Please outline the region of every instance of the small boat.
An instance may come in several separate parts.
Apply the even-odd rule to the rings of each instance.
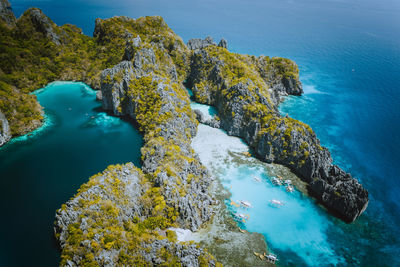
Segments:
[[[293,192],[294,191],[294,187],[290,185],[286,186],[286,191],[289,192]]]
[[[250,202],[241,200],[240,202],[239,200],[240,205],[246,208],[252,208],[252,206]]]
[[[285,205],[284,204],[282,201],[274,199],[273,198],[270,202],[271,205],[275,207],[281,206]]]
[[[239,231],[242,233],[248,233],[248,231],[244,230],[240,228],[239,227]]]
[[[249,215],[240,213],[237,213],[234,215],[235,219],[240,220],[244,223],[249,219]]]
[[[288,179],[283,182],[287,185],[291,185],[292,183],[293,182],[289,179]]]
[[[278,261],[277,256],[273,254],[268,254],[267,256],[265,252],[264,255],[264,256],[269,262],[274,263],[277,261]]]
[[[254,177],[253,180],[257,182],[262,182],[262,180],[258,177]]]
[[[282,185],[282,184],[281,180],[275,177],[272,178],[272,183],[276,185]]]

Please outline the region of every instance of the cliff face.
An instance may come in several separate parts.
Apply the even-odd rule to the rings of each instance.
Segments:
[[[10,3],[9,4],[8,0],[0,0],[0,19],[4,21],[9,27],[15,26],[16,19],[13,12]]]
[[[101,87],[103,108],[119,116],[129,116],[135,120],[144,136],[145,143],[142,149],[142,170],[135,169],[141,178],[130,175],[126,165],[111,175],[108,170],[100,176],[91,178],[90,182],[82,187],[79,193],[57,213],[56,232],[62,248],[63,266],[72,262],[77,265],[83,264],[88,254],[93,253],[93,258],[96,262],[112,266],[119,264],[127,257],[130,264],[161,264],[170,265],[177,261],[186,266],[198,266],[203,263],[214,267],[216,263],[211,256],[194,244],[177,244],[175,240],[164,238],[162,234],[166,228],[173,226],[196,230],[211,218],[214,202],[209,192],[211,178],[191,147],[191,139],[196,133],[197,122],[190,108],[189,97],[185,89],[179,81],[183,80],[182,69],[175,63],[177,50],[183,56],[189,52],[183,42],[171,30],[163,30],[163,37],[158,30],[157,41],[150,31],[167,27],[161,18],[157,17],[135,20],[122,17],[97,22],[95,34],[99,40],[107,40],[120,34],[125,47],[121,57],[122,61],[111,68],[105,69],[101,74]],[[115,247],[102,244],[101,249],[95,250],[90,243],[79,253],[81,249],[74,239],[94,241],[85,232],[97,233],[104,228],[104,223],[124,226],[129,223],[133,229],[137,227],[151,237],[145,238],[134,232],[132,238],[139,239],[132,245],[130,239]],[[96,222],[83,219],[78,219],[97,207],[87,200],[101,195],[102,201],[112,200],[120,214],[112,219],[107,217],[100,226]],[[114,183],[103,177],[112,177],[128,185],[124,180],[128,179],[136,185],[129,185],[133,190],[115,188]],[[118,192],[119,196],[109,197],[106,192],[97,192],[99,182],[104,189]],[[125,197],[120,197],[121,192],[126,192],[126,197],[131,198],[128,203],[122,201]],[[124,228],[110,231],[125,234],[128,229]],[[74,203],[82,203],[82,197],[89,204],[77,207]],[[71,227],[84,234],[76,237]],[[124,23],[128,24],[123,31],[117,30]],[[97,240],[102,240],[100,234]],[[138,256],[141,261],[136,262]]]
[[[62,257],[61,266],[90,266],[94,264],[104,266],[139,266],[164,264],[165,265],[173,265],[179,262],[184,266],[199,266],[199,263],[206,263],[210,266],[215,266],[215,261],[205,251],[194,244],[177,244],[173,236],[161,231],[159,227],[166,227],[171,223],[168,215],[171,211],[158,189],[153,187],[149,177],[143,174],[141,170],[129,163],[125,165],[109,166],[105,171],[90,178],[89,182],[83,185],[76,196],[65,204],[56,214],[55,231],[62,250]]]
[[[221,127],[230,134],[244,138],[249,145],[253,147],[259,157],[265,161],[279,163],[288,167],[305,181],[309,183],[309,191],[314,196],[326,207],[336,215],[348,222],[354,221],[365,209],[368,203],[368,192],[349,174],[332,164],[332,159],[329,152],[326,148],[321,147],[320,142],[309,126],[288,117],[282,117],[276,109],[280,101],[280,96],[289,94],[298,95],[302,93],[301,85],[298,79],[298,69],[294,62],[286,59],[276,58],[244,56],[232,53],[221,47],[211,45],[194,51],[191,60],[191,70],[187,84],[192,87],[195,99],[200,102],[215,106],[218,111]]]
[[[183,227],[188,227],[194,230],[210,218],[211,212],[210,206],[211,199],[206,192],[209,186],[210,178],[203,166],[201,166],[190,145],[190,140],[196,133],[197,124],[194,113],[190,109],[189,97],[181,84],[177,82],[182,77],[178,77],[174,62],[162,41],[157,43],[153,41],[149,43],[139,36],[131,40],[127,39],[125,52],[123,58],[128,60],[123,61],[112,68],[103,71],[101,77],[101,84],[103,108],[112,111],[116,116],[128,115],[137,121],[140,129],[144,134],[145,145],[142,149],[143,171],[153,175],[155,184],[161,188],[164,195],[171,205],[179,209],[178,223]],[[187,49],[182,42],[178,49],[183,51]]]
[[[83,35],[79,29],[72,25],[57,26],[38,9],[28,9],[17,21],[11,17],[8,1],[0,0],[0,35],[1,39],[0,84],[0,144],[8,139],[37,127],[42,119],[40,106],[30,92],[54,80],[80,80],[100,90],[98,96],[104,109],[118,116],[130,116],[137,124],[146,141],[141,151],[143,165],[141,171],[131,164],[111,166],[102,173],[94,176],[80,188],[77,194],[56,212],[55,233],[62,249],[62,266],[72,266],[98,264],[104,266],[126,265],[172,265],[180,263],[185,266],[217,265],[212,256],[195,244],[176,242],[176,237],[167,227],[179,227],[197,230],[213,216],[216,202],[209,190],[213,180],[190,146],[197,127],[196,114],[190,109],[189,96],[182,84],[184,80],[192,88],[197,101],[215,106],[218,110],[220,119],[206,122],[211,125],[224,128],[229,134],[243,137],[264,161],[284,164],[309,183],[311,192],[328,208],[347,221],[352,221],[363,212],[368,202],[368,193],[357,181],[333,164],[329,152],[323,148],[309,126],[287,117],[280,116],[277,107],[283,95],[300,95],[302,91],[297,65],[288,59],[249,56],[229,53],[224,39],[217,46],[211,38],[189,41],[190,50],[160,17],[147,17],[136,19],[117,17],[105,20],[97,19],[93,38]]]
[[[6,143],[11,138],[11,134],[8,122],[6,118],[2,112],[0,110],[0,146]]]

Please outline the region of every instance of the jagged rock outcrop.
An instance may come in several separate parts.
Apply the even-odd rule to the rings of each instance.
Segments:
[[[201,49],[211,45],[216,45],[213,40],[212,37],[209,36],[204,39],[194,38],[189,40],[187,44],[187,47],[191,50]]]
[[[195,109],[193,110],[196,115],[196,119],[201,123],[208,125],[214,128],[220,128],[220,121],[215,119],[216,118],[206,119],[206,118],[204,114],[199,110],[197,109]]]
[[[152,132],[146,132],[148,125],[142,125],[145,134],[146,144],[142,150],[143,166],[143,172],[155,175],[155,183],[161,187],[167,202],[177,207],[180,214],[178,220],[183,227],[188,227],[194,230],[210,218],[211,214],[210,204],[213,204],[207,191],[210,181],[210,177],[195,155],[190,146],[190,138],[196,134],[196,124],[194,120],[194,115],[190,110],[188,98],[183,98],[178,95],[186,92],[177,84],[169,84],[166,79],[149,73],[145,76],[146,71],[133,66],[136,65],[129,61],[124,61],[114,67],[103,72],[102,81],[103,108],[110,111],[119,116],[127,115],[141,123],[141,118],[152,125]],[[149,111],[142,109],[149,105],[146,101],[151,101],[148,97],[157,101],[158,109],[154,117],[165,118],[158,121],[147,121],[151,118],[142,118]],[[140,92],[141,88],[134,89],[146,80],[149,87],[142,88],[148,92]],[[114,77],[123,74],[121,81],[109,83],[108,79],[114,81]],[[188,177],[203,177],[197,181]],[[179,193],[182,188],[186,188],[187,192]],[[169,149],[173,150],[174,155],[170,155]],[[171,167],[175,171],[168,171]],[[146,138],[150,133],[151,137]],[[191,160],[182,160],[186,158]]]
[[[54,28],[55,24],[39,9],[35,8],[33,8],[29,10],[29,15],[31,20],[37,31],[41,32],[54,43],[57,45],[61,45],[61,39],[59,35],[55,32]]]
[[[218,44],[219,47],[222,47],[227,49],[228,47],[228,43],[223,37]]]
[[[214,42],[212,37],[209,36],[204,39],[196,38],[190,39],[187,44],[187,47],[191,50],[196,50],[204,48],[211,45],[216,45],[216,43]],[[219,47],[228,48],[228,43],[223,37],[218,44]]]
[[[243,137],[265,161],[281,163],[289,167],[310,184],[310,190],[323,204],[350,222],[365,209],[369,194],[349,175],[333,164],[328,151],[320,146],[319,141],[309,127],[297,121],[278,115],[277,106],[282,95],[303,93],[295,62],[280,58],[256,57],[232,54],[227,51],[227,41],[221,40],[218,48],[211,38],[190,40],[187,47],[159,16],[134,19],[126,17],[115,17],[105,20],[97,19],[93,38],[83,35],[79,29],[71,25],[57,26],[38,9],[30,9],[17,20],[16,27],[3,26],[5,36],[12,40],[4,69],[0,70],[0,86],[6,97],[0,98],[9,111],[6,115],[14,136],[23,133],[33,121],[37,127],[41,122],[40,108],[33,96],[28,93],[54,79],[80,80],[102,89],[96,97],[103,102],[103,108],[119,116],[129,116],[135,120],[144,137],[145,144],[142,150],[142,171],[130,164],[109,167],[104,173],[93,176],[56,214],[55,233],[62,249],[62,266],[73,266],[97,264],[102,266],[169,265],[179,262],[186,266],[197,266],[201,263],[213,266],[216,261],[196,244],[179,244],[164,232],[171,226],[196,230],[213,216],[215,202],[209,190],[212,179],[190,146],[197,127],[196,115],[190,108],[188,95],[181,83],[185,80],[192,87],[197,101],[217,106],[220,119],[205,120],[197,113],[197,119],[214,127],[223,127],[230,134]],[[0,0],[0,22],[13,26],[13,17],[7,0]],[[48,60],[38,62],[36,54],[24,52],[36,51],[37,46],[44,47],[43,52]],[[28,121],[18,110],[37,110]],[[10,86],[8,75],[24,78]],[[7,136],[5,129],[2,122],[0,136]],[[47,45],[50,39],[55,45]]]
[[[129,61],[133,59],[135,54],[136,49],[140,47],[141,41],[140,36],[137,36],[136,38],[128,40],[126,44],[125,52],[124,53],[123,60],[125,60]]]
[[[11,139],[11,134],[8,121],[7,120],[3,113],[0,110],[0,146],[4,145],[7,142]]]
[[[0,19],[4,21],[8,26],[13,27],[14,27],[16,23],[16,19],[13,12],[10,3],[9,4],[8,0],[0,0]]]
[[[146,35],[126,34],[121,28],[121,38],[125,38],[125,50],[121,57],[122,61],[111,68],[105,69],[101,75],[101,91],[103,108],[119,116],[128,116],[135,120],[144,137],[144,145],[141,150],[142,154],[142,169],[138,170],[130,165],[111,167],[102,174],[91,178],[88,184],[83,185],[75,197],[59,210],[57,214],[56,232],[62,247],[62,265],[82,265],[88,257],[80,255],[93,250],[93,245],[88,241],[103,242],[90,259],[102,265],[169,265],[173,262],[178,262],[185,266],[199,266],[200,263],[214,266],[215,262],[209,254],[195,244],[178,244],[173,238],[161,236],[167,228],[173,226],[195,230],[212,217],[214,201],[208,189],[211,183],[211,178],[206,169],[201,163],[191,147],[191,139],[196,133],[197,122],[191,109],[188,94],[180,82],[184,79],[177,70],[179,63],[185,57],[177,54],[188,50],[172,33],[164,39],[157,35],[158,41]],[[104,241],[103,229],[109,224],[115,225],[108,234],[126,236],[115,248]],[[106,226],[84,219],[96,216],[95,210],[104,209],[105,205],[113,207],[110,212],[118,215],[108,218],[108,208],[100,214],[106,217]],[[99,21],[96,26],[97,38],[104,40],[109,39],[109,28],[116,25],[108,25],[109,21]],[[157,18],[148,18],[147,23],[165,24]],[[102,205],[93,204],[95,196],[100,197]],[[123,22],[142,23],[131,19],[122,18]],[[84,252],[79,253],[83,246],[77,246],[76,239],[84,245]],[[89,216],[80,216],[89,212]],[[113,23],[120,18],[113,18]],[[95,238],[90,238],[94,232]],[[79,203],[79,207],[72,203]]]
[[[123,165],[110,166],[102,173],[92,177],[87,184],[83,185],[76,196],[63,205],[61,209],[57,211],[55,225],[55,232],[63,252],[61,266],[77,266],[88,265],[95,263],[105,266],[111,266],[122,265],[126,266],[141,265],[168,265],[172,262],[179,261],[185,266],[198,266],[201,259],[207,259],[210,266],[214,266],[215,262],[205,251],[194,244],[190,245],[177,244],[173,241],[159,235],[156,229],[146,230],[146,225],[152,225],[154,218],[153,208],[157,208],[154,204],[162,198],[152,187],[151,183],[142,172],[131,163]]]
[[[270,58],[265,56],[261,56],[254,59],[254,63],[257,70],[262,79],[268,84],[271,89],[269,94],[272,94],[273,98],[277,100],[274,104],[279,104],[280,100],[280,96],[293,95],[301,95],[303,92],[302,85],[299,79],[299,72],[296,63],[290,60],[283,58]]]
[[[329,152],[326,148],[321,147],[320,142],[309,126],[288,117],[282,117],[277,110],[281,95],[292,94],[297,95],[302,93],[301,84],[298,79],[298,70],[294,63],[285,59],[246,56],[234,54],[215,46],[209,46],[193,52],[188,85],[193,88],[194,98],[200,102],[215,106],[218,110],[221,126],[228,134],[244,138],[248,144],[252,146],[262,160],[282,164],[288,167],[305,181],[309,183],[309,191],[314,196],[326,207],[337,216],[348,222],[352,222],[364,211],[368,204],[368,192],[349,174],[332,164],[332,159]]]

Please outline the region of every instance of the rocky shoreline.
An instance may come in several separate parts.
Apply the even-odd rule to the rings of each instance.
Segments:
[[[50,42],[48,65],[30,76],[33,80],[5,84],[23,100],[28,89],[55,80],[81,80],[99,91],[97,99],[101,100],[103,109],[117,116],[129,116],[135,121],[144,138],[141,170],[130,163],[108,167],[105,171],[94,176],[78,190],[77,194],[57,211],[54,231],[61,248],[61,266],[72,266],[98,264],[106,266],[125,265],[167,265],[180,264],[184,266],[215,266],[240,261],[237,257],[222,257],[210,244],[206,244],[215,255],[217,260],[199,244],[177,242],[176,233],[167,229],[175,227],[196,231],[216,222],[221,225],[220,215],[226,210],[214,189],[216,182],[201,162],[191,146],[191,140],[196,135],[198,122],[205,120],[190,108],[190,99],[183,82],[193,89],[195,101],[217,107],[218,118],[204,123],[225,129],[229,134],[242,137],[257,153],[262,160],[285,165],[309,184],[309,190],[321,203],[346,221],[352,222],[367,208],[368,192],[353,178],[333,164],[329,152],[323,147],[309,126],[287,117],[280,116],[277,107],[283,95],[300,95],[302,91],[297,65],[288,59],[249,56],[230,53],[225,39],[221,40],[217,46],[211,38],[190,40],[186,46],[159,16],[135,19],[117,16],[106,20],[97,19],[93,38],[85,36],[73,25],[57,26],[38,9],[29,9],[16,21],[7,0],[0,0],[0,20],[10,38],[26,38],[25,28],[29,28],[36,46]],[[11,137],[10,128],[17,134],[21,127],[9,119],[27,100],[38,106],[37,101],[30,98],[20,103],[0,98],[8,113],[0,113],[0,145]],[[40,114],[33,113],[31,117],[21,119],[27,126],[39,120]],[[27,70],[9,68],[7,75],[19,75]],[[238,236],[237,228],[224,229],[231,238]],[[236,245],[233,251],[250,250]],[[259,240],[261,236],[252,235],[246,238]],[[52,66],[52,62],[64,62],[69,63]],[[258,249],[262,249],[265,244],[258,242]],[[5,78],[0,74],[1,87]],[[243,258],[243,264],[249,263],[249,259]],[[55,69],[50,75],[47,69]],[[83,55],[76,59],[75,54]]]
[[[282,117],[278,111],[278,106],[283,95],[299,95],[303,92],[298,76],[298,69],[295,63],[287,59],[247,56],[230,53],[224,48],[218,47],[206,38],[202,44],[196,45],[191,58],[191,67],[187,85],[192,88],[195,101],[217,107],[220,123],[220,127],[226,130],[228,134],[241,137],[254,149],[260,159],[270,163],[278,163],[288,167],[297,175],[309,184],[309,193],[314,196],[335,215],[347,222],[353,222],[366,208],[368,204],[368,193],[357,180],[332,163],[332,159],[328,150],[320,145],[320,141],[309,126],[286,116]]]
[[[11,139],[11,134],[8,121],[7,120],[3,113],[0,110],[0,146],[1,146],[6,143]]]

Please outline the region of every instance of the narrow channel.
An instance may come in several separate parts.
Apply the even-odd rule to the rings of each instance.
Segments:
[[[239,227],[246,230],[263,234],[269,247],[280,258],[280,266],[287,266],[293,264],[297,266],[322,266],[338,264],[341,260],[328,240],[327,231],[332,224],[324,210],[305,194],[305,184],[286,168],[280,165],[264,163],[250,155],[251,151],[245,142],[239,138],[227,135],[224,130],[213,128],[203,124],[199,124],[197,134],[192,143],[192,147],[199,155],[202,162],[232,195],[225,203],[233,216],[240,214],[246,217],[237,219]],[[200,111],[207,118],[213,118],[218,112],[212,107],[191,101],[191,107]],[[275,185],[271,180],[280,176],[284,180],[290,180],[295,187],[295,192],[288,192],[285,185]],[[245,201],[251,204],[251,208],[246,208],[240,205],[240,201]],[[271,200],[278,200],[282,204],[274,205]]]

